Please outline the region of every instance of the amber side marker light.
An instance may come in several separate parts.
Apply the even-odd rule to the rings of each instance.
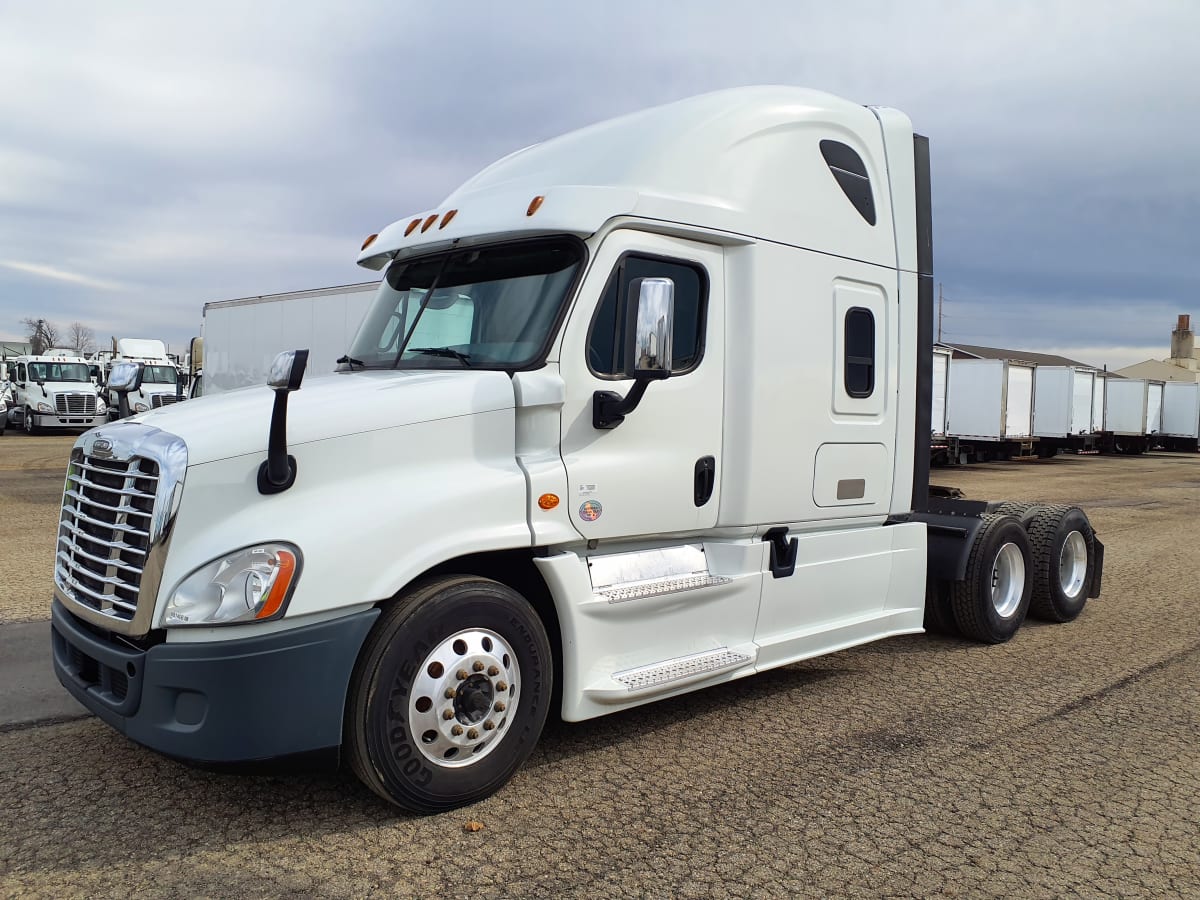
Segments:
[[[296,560],[292,553],[280,550],[277,553],[280,570],[273,584],[267,601],[255,617],[257,619],[266,619],[276,614],[280,609],[287,594],[295,573]]]
[[[421,223],[421,219],[419,217],[412,220],[406,228],[404,235],[406,237],[410,235]]]
[[[425,221],[421,228],[422,233],[426,232],[434,223],[438,217],[436,213],[430,215]]]
[[[457,214],[457,209],[452,209],[444,215],[440,224],[439,225],[439,230],[444,229]]]
[[[540,495],[538,502],[539,507],[544,510],[549,510],[553,509],[559,505],[560,500],[558,496],[551,493]]]
[[[543,195],[538,195],[532,199],[527,209],[526,214],[528,216],[533,216],[541,207],[544,202],[545,198]]]
[[[364,250],[368,248],[378,237],[378,233],[376,233],[368,236],[364,241],[360,249],[360,250]]]

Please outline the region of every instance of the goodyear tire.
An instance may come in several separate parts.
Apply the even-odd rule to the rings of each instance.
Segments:
[[[1006,515],[1015,517],[1025,523],[1039,510],[1045,506],[1041,501],[1003,501],[993,512],[997,515]]]
[[[1075,506],[1048,506],[1040,509],[1027,524],[1033,563],[1033,588],[1029,613],[1040,619],[1061,623],[1072,621],[1080,614],[1086,602],[1095,567],[1095,535],[1086,514]]]
[[[1016,633],[1027,613],[1031,596],[1031,556],[1029,539],[1019,520],[1013,516],[997,514],[985,514],[970,551],[964,580],[952,583],[950,590],[951,606],[956,624],[963,635],[985,643],[995,644],[1007,641]]]
[[[460,576],[439,578],[416,587],[384,611],[365,644],[355,668],[348,697],[345,741],[352,770],[367,786],[388,801],[411,812],[436,813],[479,801],[502,787],[531,753],[545,724],[553,690],[553,663],[549,642],[539,617],[525,599],[505,585],[486,579]]]

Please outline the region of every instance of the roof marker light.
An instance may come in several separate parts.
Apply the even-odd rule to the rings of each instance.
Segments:
[[[425,221],[421,228],[421,232],[423,233],[429,229],[434,223],[438,217],[436,213],[430,215]]]
[[[541,207],[545,199],[544,195],[538,195],[532,199],[527,209],[526,214],[528,216],[533,216]]]
[[[457,209],[452,209],[445,214],[439,226],[439,230],[444,229],[457,214]]]
[[[406,228],[404,235],[406,237],[410,235],[417,227],[421,223],[421,219],[419,217],[412,220]]]
[[[378,233],[375,233],[368,236],[364,241],[360,249],[360,250],[364,250],[368,248],[378,237]]]

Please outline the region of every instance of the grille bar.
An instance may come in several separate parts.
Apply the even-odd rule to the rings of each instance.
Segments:
[[[69,572],[59,567],[58,571],[60,575],[74,591],[81,592],[97,601],[100,605],[99,609],[104,609],[109,604],[132,613],[136,611],[136,603],[130,603],[110,594],[100,594],[88,588],[73,578]]]
[[[135,508],[131,506],[123,506],[115,507],[90,498],[75,490],[67,490],[66,495],[90,506],[116,514],[136,515],[152,519],[152,512]],[[104,491],[103,487],[96,490]]]
[[[56,411],[60,416],[79,415],[95,415],[97,407],[97,396],[93,394],[79,392],[77,393],[59,393],[55,395],[55,405]]]
[[[89,487],[109,493],[152,501],[155,499],[153,494],[130,488],[111,488],[85,478],[72,472],[68,474],[67,478],[75,482],[78,487]],[[148,480],[154,480],[153,476],[140,476]]]
[[[132,565],[119,559],[98,557],[67,541],[61,534],[59,540],[60,546],[65,544],[66,550],[59,550],[56,554],[70,564],[70,554],[82,557],[105,567],[112,567],[129,571],[140,577],[143,571],[142,567]]]
[[[114,541],[106,540],[93,536],[82,530],[72,523],[64,520],[60,523],[63,528],[67,529],[80,538],[91,543],[104,546],[124,552],[134,553],[146,557],[146,551],[122,541]]]
[[[126,523],[113,523],[93,518],[77,510],[64,507],[63,513],[74,516],[77,522],[82,521],[101,528],[112,530],[116,530],[146,538],[150,537],[148,531],[133,528]]]
[[[126,472],[124,469],[96,466],[80,461],[71,463],[84,470],[101,474],[111,477],[126,477]],[[157,482],[159,476],[155,473],[142,473],[140,472],[133,476],[137,480],[145,480]]]

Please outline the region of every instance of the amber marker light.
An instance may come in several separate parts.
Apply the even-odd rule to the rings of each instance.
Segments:
[[[428,230],[434,223],[438,217],[436,213],[430,215],[425,221],[421,228],[422,233]]]
[[[555,508],[559,505],[560,499],[556,494],[551,493],[547,493],[540,496],[538,502],[539,507],[544,510],[550,510]]]
[[[440,224],[439,225],[439,230],[444,229],[457,214],[457,209],[452,209],[444,215]]]
[[[375,233],[368,236],[363,243],[360,250],[364,250],[368,248],[378,237],[378,233]]]
[[[287,595],[295,573],[296,563],[295,556],[290,552],[280,549],[277,553],[279,571],[275,578],[266,602],[254,618],[259,619],[267,619],[278,613]]]
[[[538,195],[532,199],[527,209],[526,214],[528,216],[533,216],[541,207],[545,199],[544,195]]]
[[[421,223],[421,219],[419,217],[412,220],[406,228],[404,235],[406,237],[410,235]]]

